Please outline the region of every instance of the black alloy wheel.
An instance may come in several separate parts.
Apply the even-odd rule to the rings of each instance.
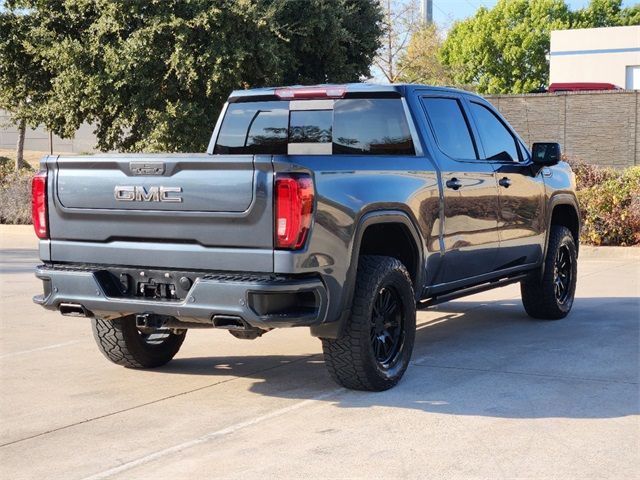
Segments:
[[[560,304],[566,303],[570,293],[570,288],[573,279],[572,276],[573,272],[572,265],[572,257],[568,245],[564,244],[557,250],[554,265],[554,291],[556,299]]]
[[[373,307],[371,317],[371,342],[375,358],[379,366],[383,369],[387,369],[396,363],[399,352],[401,351],[404,340],[404,317],[401,300],[397,292],[393,286],[384,286],[378,292]]]
[[[564,226],[552,225],[550,230],[546,256],[543,264],[539,269],[532,272],[526,279],[521,282],[521,291],[523,306],[530,317],[538,319],[555,320],[566,317],[571,310],[574,302],[577,278],[577,247],[576,240],[570,230]]]

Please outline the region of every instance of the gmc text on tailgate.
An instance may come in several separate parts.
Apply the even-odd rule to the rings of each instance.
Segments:
[[[163,366],[176,355],[189,328],[223,328],[239,339],[256,339],[272,329],[304,326],[321,339],[327,369],[336,382],[352,389],[385,390],[399,382],[410,361],[415,336],[416,310],[477,292],[519,282],[525,311],[534,319],[563,319],[571,309],[575,293],[580,222],[573,173],[562,160],[558,143],[535,143],[530,151],[501,115],[485,99],[463,91],[416,85],[350,84],[256,89],[233,92],[221,112],[206,154],[46,156],[33,183],[33,217],[42,263],[36,270],[45,290],[33,301],[63,314],[90,318],[98,348],[114,363],[135,369]]]

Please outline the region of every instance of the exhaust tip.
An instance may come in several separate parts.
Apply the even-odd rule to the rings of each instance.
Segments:
[[[71,303],[61,303],[59,306],[59,311],[62,315],[66,316],[83,317],[90,317],[93,315],[85,307],[79,304]]]
[[[248,326],[241,318],[236,316],[222,315],[214,315],[212,319],[213,326],[216,328],[232,330],[244,330],[248,328]]]

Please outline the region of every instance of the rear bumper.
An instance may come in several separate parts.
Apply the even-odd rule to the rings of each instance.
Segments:
[[[44,293],[33,298],[34,302],[50,310],[59,310],[61,304],[79,304],[94,316],[107,317],[149,313],[172,316],[184,322],[211,323],[215,315],[239,317],[253,327],[267,329],[271,328],[318,325],[326,320],[328,298],[324,283],[317,277],[307,277],[303,278],[259,275],[238,275],[217,273],[199,274],[183,300],[159,300],[128,296],[115,296],[102,279],[103,270],[95,267],[62,267],[43,265],[36,268],[36,276],[43,281]]]

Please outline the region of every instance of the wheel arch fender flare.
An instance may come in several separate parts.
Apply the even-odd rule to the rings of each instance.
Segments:
[[[381,224],[399,224],[406,228],[416,249],[416,257],[414,286],[416,301],[422,290],[421,286],[424,281],[424,243],[414,220],[407,212],[399,209],[382,209],[365,212],[355,223],[354,233],[348,254],[350,261],[348,270],[343,288],[344,292],[341,301],[341,313],[338,320],[333,322],[311,327],[311,334],[318,337],[337,338],[342,331],[344,324],[349,316],[354,293],[359,257],[363,238],[368,227]]]
[[[575,212],[578,223],[578,237],[581,229],[581,222],[580,211],[577,199],[574,194],[564,193],[559,193],[554,195],[549,199],[546,217],[546,223],[547,227],[545,237],[543,259],[545,259],[547,254],[552,223],[553,213],[556,207],[565,205],[571,207]],[[540,275],[544,275],[544,260],[540,270]],[[579,239],[576,239],[576,251],[579,252]]]

